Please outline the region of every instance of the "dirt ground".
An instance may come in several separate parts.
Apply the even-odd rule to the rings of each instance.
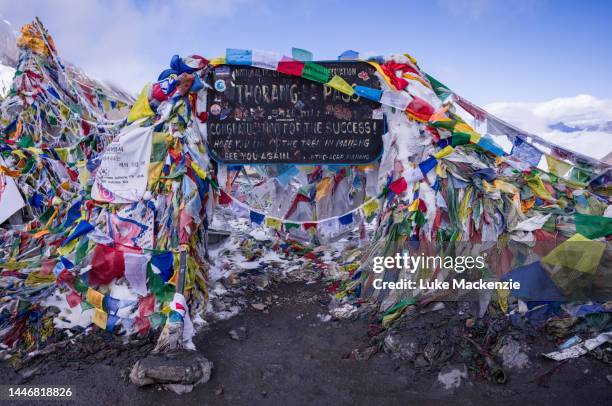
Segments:
[[[68,384],[76,386],[76,400],[64,404],[95,405],[117,405],[122,404],[145,405],[159,404],[202,405],[305,405],[418,404],[431,405],[454,404],[494,404],[593,405],[612,404],[612,385],[606,377],[612,373],[610,365],[587,356],[558,365],[535,354],[530,354],[531,367],[522,370],[510,371],[508,383],[496,385],[471,374],[458,388],[446,389],[438,382],[438,371],[425,368],[416,368],[414,363],[393,359],[386,353],[379,353],[366,360],[347,359],[346,354],[369,343],[367,320],[343,321],[323,321],[321,316],[328,314],[326,303],[329,299],[323,284],[276,284],[258,296],[273,297],[273,304],[264,311],[249,308],[236,317],[213,324],[211,328],[200,333],[195,340],[198,349],[215,364],[211,381],[196,387],[193,392],[181,396],[152,387],[138,388],[130,384],[126,377],[131,364],[150,350],[151,344],[128,350],[108,344],[99,352],[94,344],[74,350],[67,348],[45,359],[33,375],[27,379],[4,364],[0,365],[0,384]],[[248,335],[246,339],[234,340],[228,332],[245,326]],[[12,404],[45,404],[20,401]]]

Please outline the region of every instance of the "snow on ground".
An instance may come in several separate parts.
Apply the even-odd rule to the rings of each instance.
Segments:
[[[12,67],[0,64],[0,98],[5,97],[10,89],[15,72],[15,69]]]

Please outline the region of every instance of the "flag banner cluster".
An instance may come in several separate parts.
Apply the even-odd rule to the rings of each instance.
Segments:
[[[353,214],[358,213],[363,214],[364,218],[370,218],[379,210],[378,198],[370,198],[357,207],[340,215],[330,217],[322,219],[305,221],[299,221],[280,218],[268,215],[242,202],[220,188],[218,201],[221,206],[231,206],[232,211],[238,215],[249,219],[253,224],[263,226],[277,230],[289,231],[295,228],[301,228],[304,230],[315,230],[319,224],[335,221],[344,226],[352,224],[354,220]]]

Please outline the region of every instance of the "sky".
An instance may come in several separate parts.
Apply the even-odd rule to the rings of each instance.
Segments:
[[[460,94],[479,104],[506,101],[532,102],[585,94],[607,99],[612,93],[612,1],[519,0],[436,0],[432,1],[290,0],[182,0],[178,1],[56,0],[0,0],[0,14],[17,28],[38,15],[53,35],[61,55],[99,79],[110,80],[136,93],[146,80],[154,80],[173,54],[197,53],[207,57],[222,55],[227,47],[271,50],[290,54],[293,46],[311,50],[317,59],[334,59],[344,50],[353,49],[366,54],[384,54],[408,52],[418,60],[421,67]]]
[[[316,60],[335,59],[343,50],[352,49],[364,55],[383,55],[408,52],[417,59],[421,68],[464,97],[480,105],[516,116],[527,109],[534,116],[547,116],[547,107],[555,118],[561,105],[570,110],[576,105],[593,104],[597,116],[612,117],[612,1],[522,0],[434,0],[430,1],[294,0],[72,0],[0,0],[0,14],[17,28],[38,15],[54,38],[61,56],[79,66],[95,78],[112,82],[136,94],[146,82],[155,80],[159,72],[166,68],[173,54],[186,55],[195,53],[209,58],[224,55],[226,48],[262,49],[290,54],[293,46],[313,51]]]

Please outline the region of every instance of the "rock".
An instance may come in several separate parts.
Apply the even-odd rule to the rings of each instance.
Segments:
[[[161,354],[152,354],[136,362],[130,373],[130,379],[132,383],[138,386],[144,386],[154,384],[159,384],[165,389],[180,394],[190,392],[195,385],[208,382],[212,373],[213,363],[208,360],[196,351],[178,350]]]
[[[438,375],[438,382],[442,384],[445,389],[449,390],[457,388],[461,385],[463,379],[464,381],[468,377],[466,365],[462,364],[460,365],[448,365],[442,368]]]
[[[419,354],[416,358],[414,362],[415,367],[425,367],[429,365],[429,363],[426,359],[422,354]]]
[[[183,394],[188,393],[192,391],[194,387],[194,385],[169,384],[165,384],[161,386],[166,390],[174,392],[177,394]]]
[[[501,358],[503,367],[510,369],[512,368],[521,369],[529,366],[529,357],[524,351],[520,342],[511,338],[508,338],[503,346],[499,349],[498,354]]]
[[[254,276],[254,281],[257,287],[261,288],[259,289],[264,289],[270,285],[270,278],[268,275],[264,274],[265,275],[259,275],[255,277]]]
[[[385,352],[391,354],[391,358],[411,361],[415,359],[419,349],[418,339],[413,336],[405,336],[394,334],[390,334],[385,337],[383,344],[383,348]]]
[[[261,311],[266,309],[266,305],[262,303],[251,303],[251,305],[254,309],[259,310]]]
[[[238,341],[245,340],[248,338],[248,332],[246,326],[242,326],[238,328],[230,330],[229,333],[230,337],[234,340]]]
[[[223,278],[222,278],[221,282],[226,289],[228,289],[239,284],[240,282],[240,278],[238,273],[236,272],[232,272],[227,276]]]

